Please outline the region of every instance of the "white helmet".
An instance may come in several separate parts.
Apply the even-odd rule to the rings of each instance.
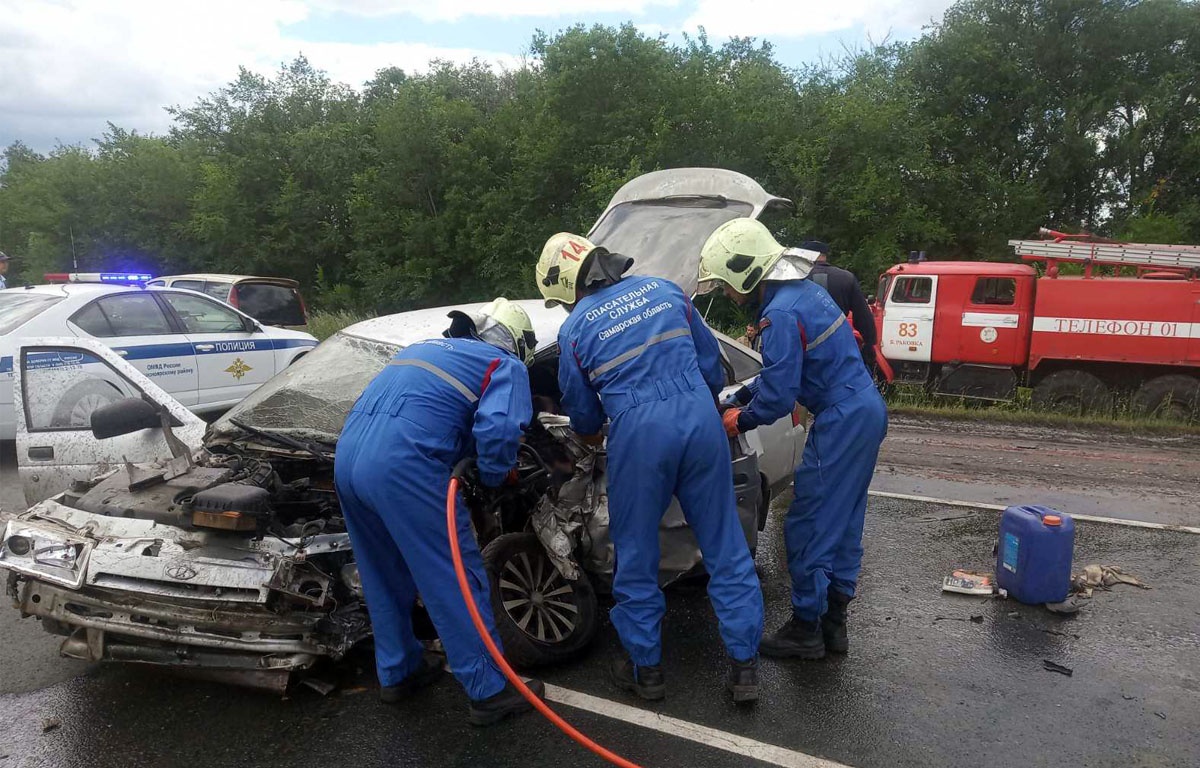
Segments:
[[[532,362],[537,343],[530,318],[522,307],[500,296],[474,312],[452,311],[448,314],[452,321],[450,328],[443,333],[447,337],[464,337],[475,338],[492,344],[515,354],[527,365]]]

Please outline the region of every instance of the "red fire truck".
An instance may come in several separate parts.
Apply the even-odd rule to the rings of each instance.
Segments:
[[[1119,243],[1042,229],[1043,240],[1013,240],[1008,243],[1023,260],[1044,265],[1043,274],[1028,264],[969,262],[912,262],[895,266],[882,275],[874,308],[882,353],[892,365],[897,381],[920,381],[933,393],[993,400],[1011,399],[1019,386],[1031,387],[1035,405],[1080,413],[1110,411],[1117,392],[1131,393],[1133,406],[1140,412],[1196,419],[1200,410],[1200,246]],[[1060,265],[1082,265],[1082,275],[1061,274]]]

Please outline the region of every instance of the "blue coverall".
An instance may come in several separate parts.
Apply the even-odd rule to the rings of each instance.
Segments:
[[[887,410],[865,366],[851,327],[827,291],[808,279],[766,284],[758,336],[765,365],[753,387],[754,397],[738,419],[738,428],[745,431],[789,415],[798,401],[814,415],[801,462],[794,474],[794,496],[785,521],[785,540],[792,583],[792,604],[797,619],[813,622],[826,612],[829,587],[848,598],[854,597],[862,555],[862,537],[868,490],[881,444],[887,432]]]
[[[418,591],[445,647],[450,667],[472,700],[481,700],[501,692],[506,681],[489,656],[472,623],[458,586],[447,541],[445,500],[452,467],[463,458],[477,452],[480,480],[490,486],[499,486],[516,463],[519,440],[533,417],[528,371],[517,356],[475,339],[455,338],[420,342],[403,349],[363,392],[348,417],[336,448],[335,484],[354,550],[374,631],[378,675],[381,686],[393,686],[417,670],[422,661],[422,647],[414,634],[411,617]],[[487,578],[465,505],[458,499],[458,540],[475,601],[497,644]]]
[[[761,589],[737,513],[729,446],[714,402],[726,381],[717,341],[681,290],[668,280],[628,277],[580,300],[559,331],[561,402],[576,432],[587,435],[601,431],[606,413],[611,420],[608,437],[608,460],[610,532],[616,555],[612,621],[635,666],[654,666],[661,662],[661,623],[666,604],[657,580],[660,557],[658,528],[674,494],[699,543],[710,578],[708,590],[728,652],[738,662],[755,658],[764,623]]]

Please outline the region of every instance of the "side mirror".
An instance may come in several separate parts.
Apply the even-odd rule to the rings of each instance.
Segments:
[[[91,426],[94,437],[101,440],[133,433],[145,429],[158,428],[162,426],[159,410],[152,404],[140,398],[125,398],[96,409],[91,415]]]
[[[263,332],[263,328],[262,325],[252,318],[247,317],[243,319],[244,332],[253,333]]]
[[[870,305],[875,305],[877,302],[877,298],[874,294],[866,296],[867,303]]]

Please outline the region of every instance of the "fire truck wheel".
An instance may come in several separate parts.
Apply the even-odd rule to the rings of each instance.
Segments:
[[[1050,374],[1035,386],[1032,393],[1032,403],[1039,409],[1078,415],[1111,413],[1114,395],[1101,379],[1085,371],[1070,369]]]
[[[1135,394],[1133,400],[1134,409],[1140,415],[1189,422],[1200,420],[1200,380],[1189,375],[1175,374],[1161,376],[1150,380],[1142,385]]]

